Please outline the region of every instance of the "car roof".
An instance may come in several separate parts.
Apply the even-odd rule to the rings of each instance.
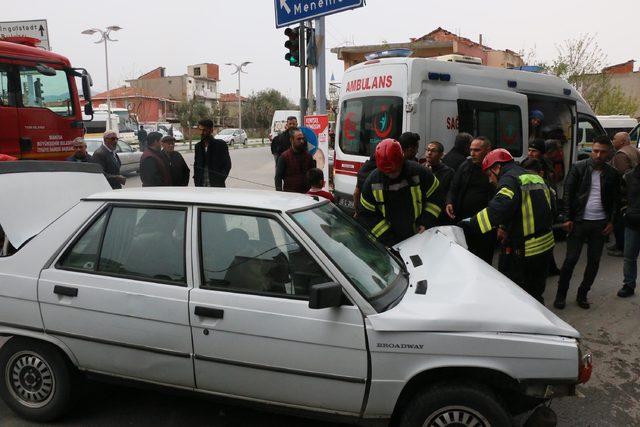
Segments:
[[[94,200],[132,202],[130,201],[212,205],[231,207],[238,207],[281,212],[307,208],[322,202],[318,198],[302,194],[252,189],[225,188],[178,187],[146,187],[117,190],[99,193],[88,196],[83,200]]]

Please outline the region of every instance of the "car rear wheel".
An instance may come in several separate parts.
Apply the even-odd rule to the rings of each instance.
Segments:
[[[485,387],[474,384],[440,384],[430,387],[418,394],[407,406],[401,415],[400,426],[405,427],[507,427],[513,425],[509,415],[492,391]]]
[[[23,418],[39,422],[46,422],[58,418],[68,411],[73,402],[73,385],[76,374],[64,355],[58,349],[47,343],[23,338],[14,337],[4,344],[0,351],[0,396],[11,409]]]

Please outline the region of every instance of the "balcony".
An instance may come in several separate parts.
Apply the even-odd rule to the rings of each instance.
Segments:
[[[219,97],[216,91],[204,89],[197,89],[192,93],[194,93],[194,97],[208,99],[215,100]]]

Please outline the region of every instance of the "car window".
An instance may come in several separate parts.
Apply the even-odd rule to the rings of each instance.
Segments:
[[[303,298],[308,297],[310,285],[331,281],[321,268],[302,246],[298,244],[281,224],[272,218],[248,215],[212,212],[200,212],[200,246],[202,277],[202,288]]]
[[[66,268],[83,270],[88,271],[94,271],[96,266],[99,250],[100,242],[106,222],[107,213],[105,212],[93,223],[67,253],[61,262],[61,266]]]
[[[489,138],[494,148],[503,148],[508,150],[515,157],[522,156],[523,150],[522,116],[519,106],[502,104],[494,103],[459,99],[458,101],[459,117],[459,127],[460,131]]]
[[[117,144],[118,146],[119,151],[124,152],[130,152],[132,151],[129,145],[124,142],[119,140]]]

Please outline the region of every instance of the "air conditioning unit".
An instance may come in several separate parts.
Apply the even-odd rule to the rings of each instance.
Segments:
[[[434,59],[442,61],[450,62],[465,63],[469,64],[482,65],[482,59],[477,57],[467,56],[456,54],[447,54],[449,55],[444,55],[436,57]]]

